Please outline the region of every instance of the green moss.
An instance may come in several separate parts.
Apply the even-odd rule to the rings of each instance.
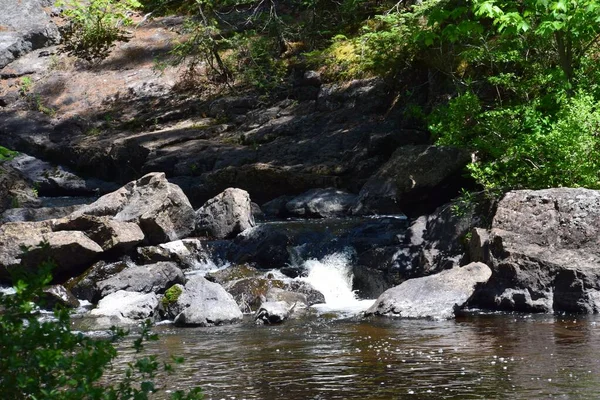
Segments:
[[[162,298],[162,302],[163,306],[167,307],[173,304],[177,301],[179,297],[182,293],[182,289],[180,285],[175,285],[165,291],[164,297]]]

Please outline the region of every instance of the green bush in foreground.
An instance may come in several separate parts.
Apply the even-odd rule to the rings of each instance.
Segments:
[[[111,362],[119,356],[114,343],[128,334],[120,329],[112,329],[112,337],[108,340],[93,339],[71,331],[69,311],[58,308],[54,311],[55,320],[41,322],[34,302],[41,298],[43,288],[50,282],[51,263],[45,263],[41,269],[43,273],[15,280],[15,295],[0,295],[0,391],[3,399],[52,399],[71,400],[88,399],[119,400],[132,399],[141,400],[151,398],[151,394],[161,390],[155,383],[156,374],[160,371],[173,372],[170,364],[160,364],[155,356],[140,356],[128,364],[120,379],[112,379],[107,383],[101,383],[104,372],[112,368]],[[136,354],[140,354],[146,341],[158,339],[149,331],[152,324],[148,321],[142,324],[141,334],[133,343]],[[187,392],[178,391],[171,394],[171,398],[181,400],[195,400],[203,398],[201,389],[195,388]]]

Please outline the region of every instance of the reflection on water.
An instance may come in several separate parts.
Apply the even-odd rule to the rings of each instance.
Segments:
[[[164,379],[172,390],[198,384],[204,388],[207,399],[390,399],[407,398],[430,399],[538,399],[543,398],[596,399],[600,390],[600,333],[596,318],[510,315],[473,315],[460,317],[455,321],[396,320],[380,319],[328,320],[321,317],[309,320],[294,320],[278,326],[257,326],[248,321],[243,325],[208,328],[192,328],[184,329],[167,326],[156,327],[162,338],[148,348],[165,359],[169,354],[182,355],[187,359],[175,376]]]

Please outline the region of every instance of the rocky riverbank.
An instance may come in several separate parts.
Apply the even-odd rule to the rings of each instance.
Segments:
[[[68,293],[97,305],[92,314],[104,323],[131,323],[141,318],[170,319],[181,325],[212,325],[239,321],[243,312],[254,312],[263,323],[280,322],[326,300],[327,295],[306,281],[310,263],[341,265],[361,299],[381,297],[368,313],[396,316],[446,318],[465,308],[514,311],[596,313],[600,311],[599,248],[600,194],[586,189],[556,189],[509,192],[496,203],[482,197],[470,202],[455,199],[461,189],[474,187],[462,174],[472,155],[463,149],[432,145],[429,134],[397,112],[393,84],[377,78],[338,83],[328,82],[316,71],[299,68],[291,85],[266,97],[250,92],[185,90],[179,71],[171,66],[157,71],[155,59],[172,48],[183,21],[177,17],[138,20],[139,26],[131,40],[118,46],[109,58],[96,66],[84,65],[56,51],[56,12],[36,0],[23,0],[28,11],[40,16],[37,27],[5,21],[11,13],[0,16],[0,38],[18,38],[6,45],[0,40],[0,143],[23,154],[0,164],[0,279],[7,283],[15,271],[35,269],[47,256],[54,260],[56,291],[67,305],[77,304]]]

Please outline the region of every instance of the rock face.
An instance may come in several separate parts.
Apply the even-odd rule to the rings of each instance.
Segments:
[[[492,273],[491,269],[483,263],[472,263],[465,266],[443,271],[438,274],[420,278],[411,279],[383,293],[367,311],[366,315],[373,315],[393,316],[407,318],[424,318],[445,319],[452,318],[456,310],[465,305],[475,291],[477,285],[487,282]]]
[[[137,223],[145,235],[147,241],[151,244],[158,244],[176,240],[187,237],[194,229],[194,212],[187,198],[179,187],[167,181],[164,173],[150,173],[137,180],[129,183],[118,190],[102,197],[95,202],[80,209],[73,215],[111,216],[117,221]]]
[[[28,207],[40,207],[40,202],[35,193],[32,184],[18,171],[6,164],[0,164],[0,212],[11,208]]]
[[[600,192],[586,189],[557,188],[537,191],[526,190],[509,192],[499,203],[490,232],[479,230],[474,231],[471,246],[471,259],[487,261],[495,274],[475,299],[475,304],[487,308],[533,312],[561,312],[600,313]]]
[[[120,290],[145,293],[162,293],[171,286],[175,284],[184,282],[184,277],[182,272],[174,263],[166,262],[159,262],[153,265],[135,266],[127,268],[105,280],[99,281],[96,285],[101,297],[103,297]]]
[[[53,44],[58,43],[60,37],[56,26],[51,22],[49,17],[42,8],[48,3],[38,0],[3,0],[2,5],[2,12],[0,16],[0,24],[3,28],[0,32],[0,69],[8,64],[20,56],[33,50]]]
[[[464,183],[460,173],[470,160],[470,153],[460,148],[421,145],[419,146],[404,146],[399,148],[394,152],[389,161],[380,168],[365,184],[359,194],[359,202],[352,212],[356,214],[395,214],[403,212],[407,214],[418,215],[432,211],[458,194],[458,190]]]
[[[254,226],[255,225],[250,198],[249,194],[244,190],[232,188],[228,188],[223,192],[206,202],[201,208],[196,211],[196,232],[201,235],[206,235],[218,239],[231,238],[241,232]]]
[[[285,205],[285,210],[287,215],[297,217],[322,218],[340,217],[348,215],[351,208],[356,201],[357,196],[347,192],[333,188],[327,188],[325,189],[312,189],[288,201]]]
[[[175,319],[175,324],[181,326],[211,326],[237,322],[242,319],[242,313],[232,296],[225,291],[220,285],[209,281],[202,277],[198,276],[192,276],[188,280],[184,287],[183,292],[177,299],[177,304],[179,308],[183,310]]]

